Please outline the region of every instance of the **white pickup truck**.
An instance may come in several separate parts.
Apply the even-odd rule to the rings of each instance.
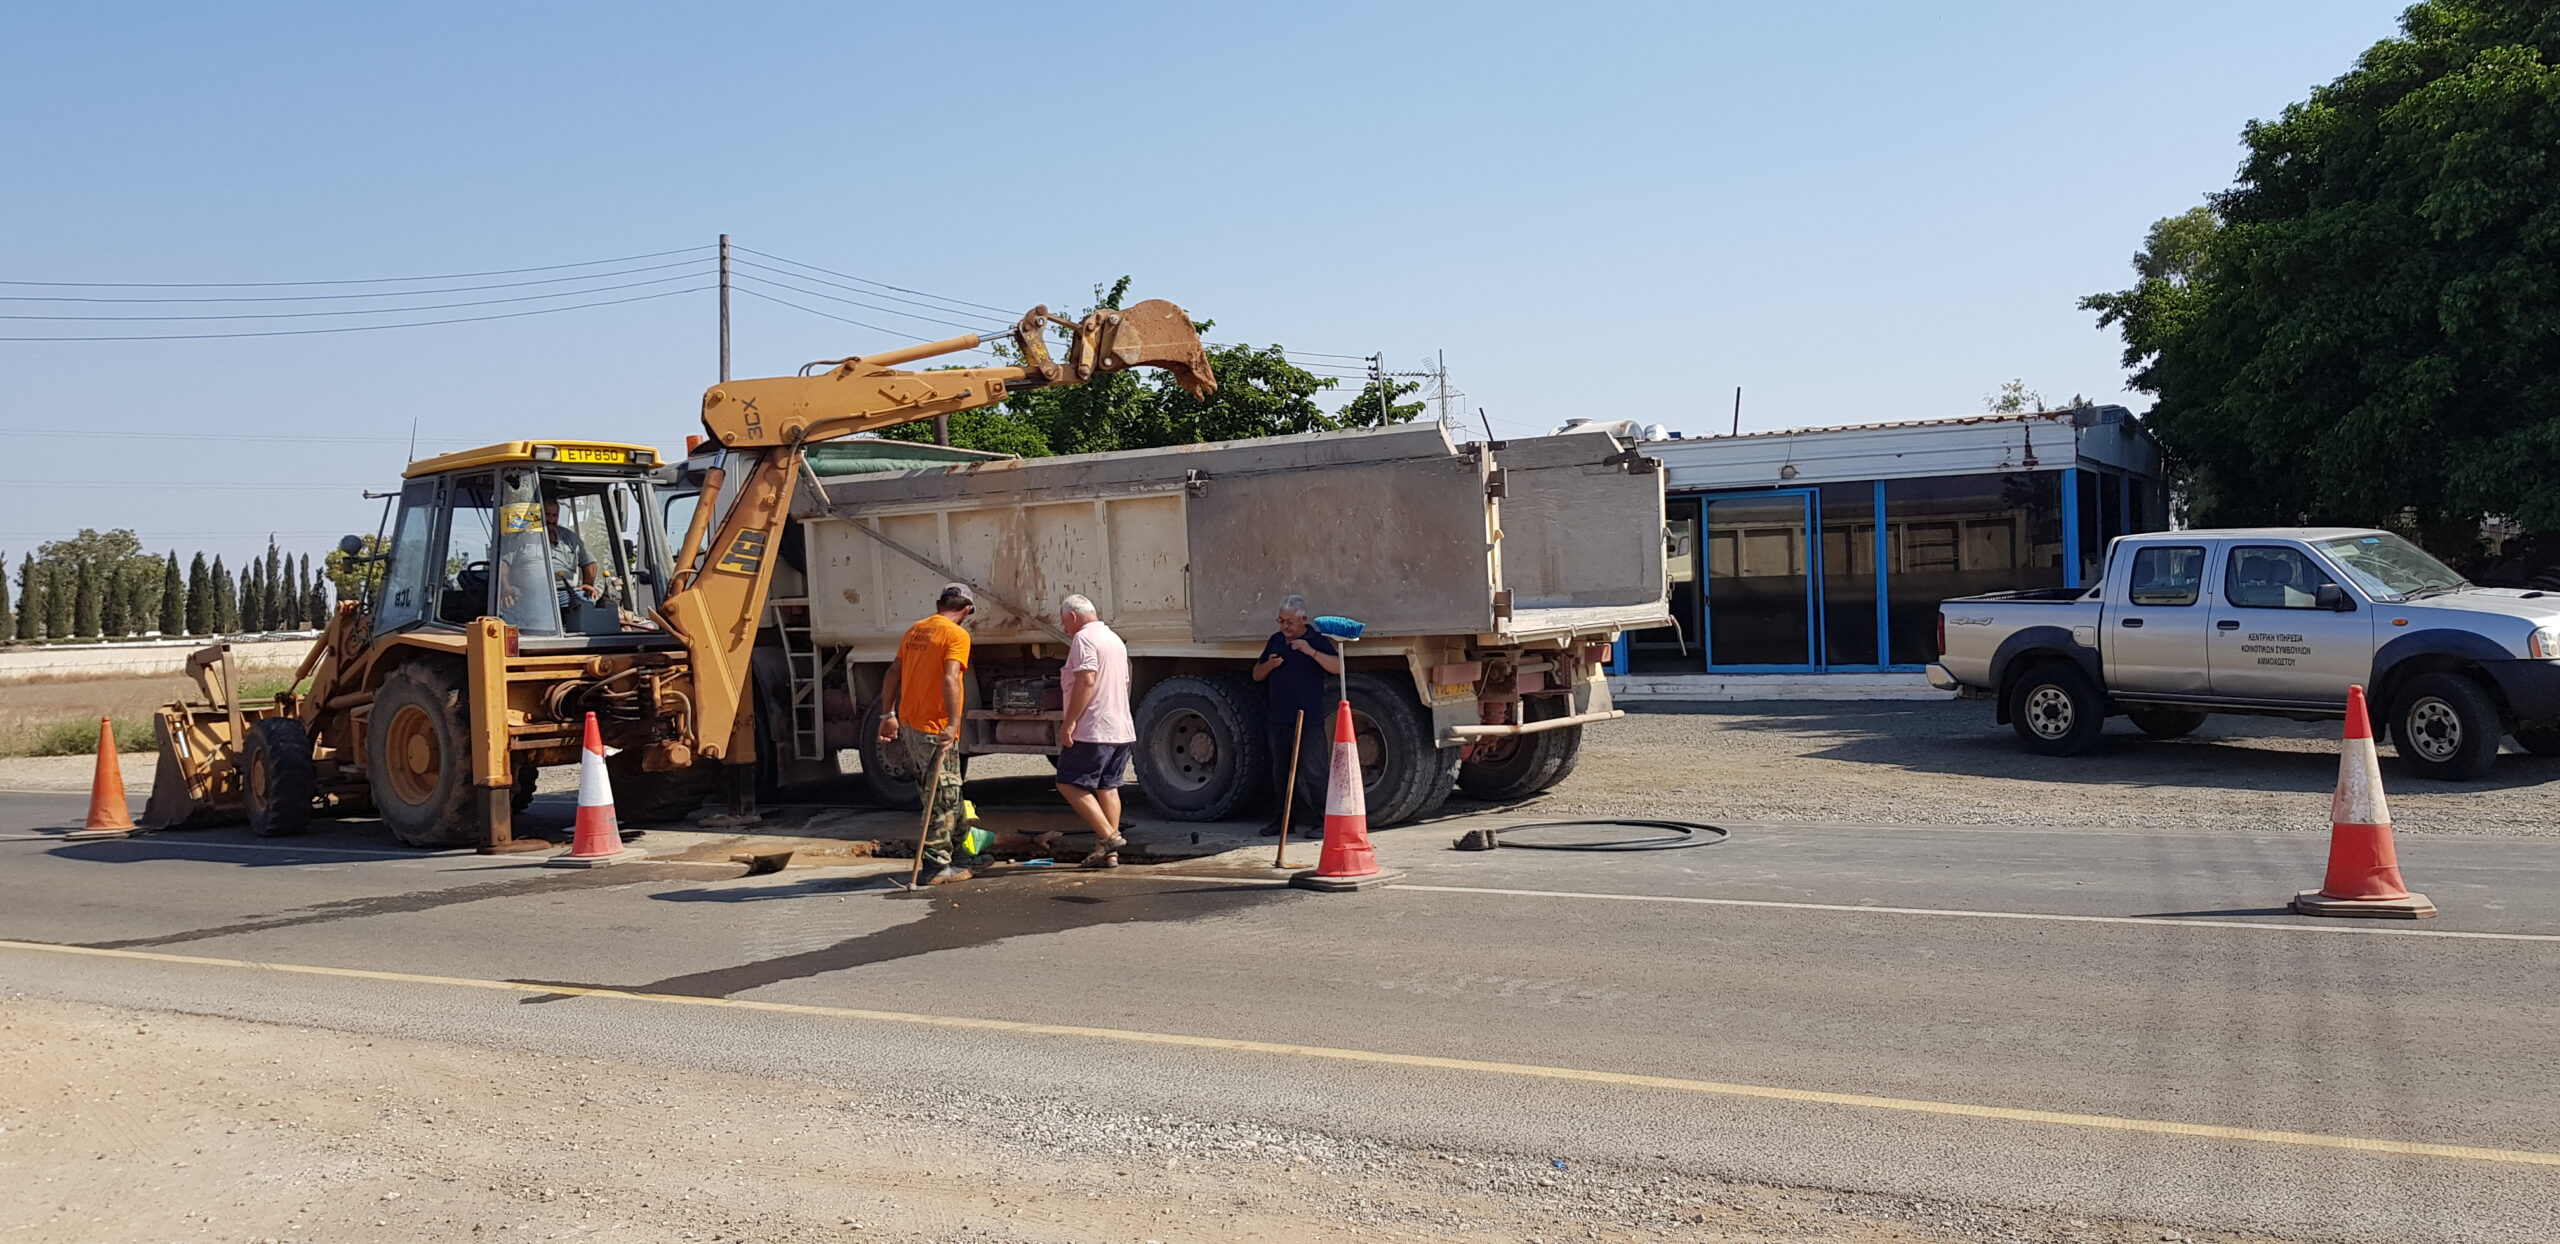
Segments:
[[[2111,544],[2104,574],[2097,586],[1990,594],[1941,602],[1938,661],[1927,670],[1932,686],[1996,700],[1996,714],[2035,752],[2071,756],[2095,745],[2107,715],[2122,713],[2147,735],[2173,738],[2196,729],[2208,713],[2245,713],[2313,720],[2342,717],[2349,685],[2364,685],[2403,763],[2420,776],[2473,779],[2487,773],[2507,733],[2534,755],[2560,756],[2560,593],[2476,587],[2416,546],[2385,531],[2333,528],[2272,528],[2165,532],[2120,537]]]

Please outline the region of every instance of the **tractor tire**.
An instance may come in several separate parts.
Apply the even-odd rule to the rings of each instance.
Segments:
[[[1263,794],[1269,779],[1265,731],[1260,711],[1262,701],[1248,680],[1232,675],[1173,675],[1152,686],[1136,708],[1134,762],[1137,781],[1149,799],[1171,820],[1212,821],[1228,818]]]
[[[249,727],[240,752],[246,819],[251,832],[264,837],[295,836],[305,831],[316,805],[317,781],[310,740],[301,723],[290,717],[277,717],[258,720]]]
[[[1395,825],[1434,813],[1455,790],[1461,766],[1461,748],[1439,748],[1432,719],[1406,683],[1372,674],[1354,674],[1347,680],[1354,734],[1360,760],[1369,824],[1375,828]]]
[[[1473,798],[1497,802],[1520,800],[1553,787],[1570,774],[1578,762],[1582,728],[1575,726],[1533,734],[1486,739],[1466,749],[1457,775],[1457,789]],[[1541,720],[1560,714],[1556,708],[1544,708],[1527,713],[1529,721]]]
[[[2174,739],[2191,734],[2207,720],[2207,713],[2158,708],[2132,708],[2127,710],[2127,718],[2146,736],[2161,739]]]
[[[382,821],[400,841],[416,847],[477,846],[487,833],[472,805],[471,751],[461,669],[444,663],[423,661],[406,664],[386,677],[375,694],[367,737],[367,758],[373,802]]]
[[[643,752],[635,747],[605,757],[617,820],[638,823],[660,823],[686,820],[719,786],[721,766],[714,762],[700,762],[682,769],[652,772],[642,768]]]
[[[529,763],[520,763],[514,770],[510,799],[511,813],[520,814],[527,810],[535,798],[540,772],[540,768]]]
[[[2417,776],[2450,781],[2472,780],[2486,775],[2498,754],[2502,732],[2495,702],[2480,684],[2461,674],[2441,671],[2416,676],[2398,693],[2391,711],[2391,739],[2402,764]]]
[[[857,722],[858,736],[857,754],[862,776],[874,799],[886,808],[902,811],[921,811],[920,778],[898,743],[880,741],[877,734],[881,720],[877,703],[864,705]]]
[[[2009,689],[2009,716],[2016,733],[2029,750],[2045,755],[2066,756],[2082,754],[2097,744],[2104,725],[2104,702],[2080,668],[2066,661],[2054,660],[2037,665],[2015,679]]]

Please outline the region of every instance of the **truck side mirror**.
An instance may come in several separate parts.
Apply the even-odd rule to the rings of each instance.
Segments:
[[[2341,586],[2333,583],[2320,585],[2315,591],[2315,607],[2336,612],[2349,612],[2354,610],[2355,606],[2352,599]]]

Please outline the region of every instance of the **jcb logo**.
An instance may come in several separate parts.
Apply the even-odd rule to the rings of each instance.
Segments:
[[[717,569],[746,575],[758,574],[766,551],[768,532],[760,529],[749,529],[739,533],[717,564]]]

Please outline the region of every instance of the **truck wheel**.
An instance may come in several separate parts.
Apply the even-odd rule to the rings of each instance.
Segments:
[[[2516,741],[2524,750],[2536,756],[2551,757],[2560,756],[2560,728],[2550,727],[2527,727],[2518,729],[2512,733]]]
[[[2392,710],[2392,741],[2403,764],[2418,776],[2447,780],[2471,780],[2487,774],[2495,758],[2502,733],[2496,707],[2487,692],[2470,679],[2452,672],[2434,672],[2415,677],[2401,691]]]
[[[639,823],[680,821],[702,805],[718,785],[720,765],[713,762],[696,763],[682,769],[652,772],[642,768],[644,752],[634,747],[605,758],[617,819]]]
[[[2081,754],[2095,745],[2103,727],[2103,704],[2086,676],[2074,665],[2052,660],[2031,669],[2010,684],[2009,714],[2015,731],[2028,748],[2040,754],[2062,756]]]
[[[460,671],[437,663],[408,663],[385,678],[374,698],[367,744],[370,784],[377,813],[398,839],[415,847],[476,846],[484,833],[470,804],[470,750]]]
[[[1268,781],[1267,743],[1255,693],[1248,681],[1231,675],[1177,675],[1160,680],[1141,701],[1134,716],[1138,739],[1134,752],[1135,775],[1150,800],[1172,820],[1216,821],[1233,815],[1262,792]]]
[[[1437,810],[1455,788],[1461,764],[1461,748],[1438,748],[1432,720],[1407,685],[1374,674],[1351,675],[1348,688],[1355,738],[1362,768],[1369,823],[1375,827],[1393,826]]]
[[[246,820],[253,833],[262,836],[291,836],[301,834],[312,817],[316,796],[316,774],[307,733],[297,719],[278,717],[253,722],[243,743],[240,763],[244,777]]]
[[[887,808],[908,811],[921,811],[920,779],[899,744],[882,742],[877,738],[880,719],[877,704],[867,704],[859,715],[857,752],[861,773],[875,800]]]
[[[1553,787],[1569,775],[1578,760],[1582,727],[1576,726],[1533,734],[1486,739],[1465,749],[1457,777],[1457,788],[1473,798],[1501,802],[1521,799]],[[1543,720],[1560,714],[1554,707],[1539,707],[1525,713],[1529,721]]]
[[[529,763],[520,763],[514,770],[510,799],[511,813],[520,814],[527,810],[535,798],[540,772],[539,767]]]
[[[2183,737],[2198,729],[2207,719],[2207,713],[2155,708],[2134,708],[2126,710],[2128,718],[2142,733],[2153,738],[2168,739]]]

